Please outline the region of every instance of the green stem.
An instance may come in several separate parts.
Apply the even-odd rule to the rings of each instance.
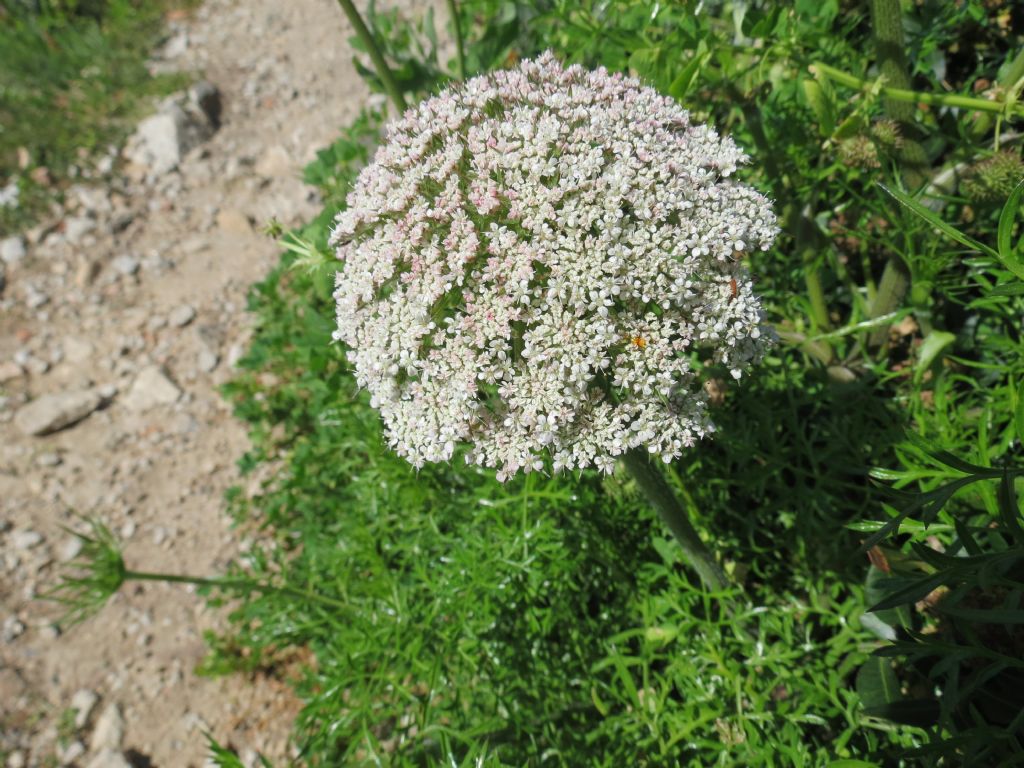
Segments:
[[[885,112],[903,127],[906,134],[900,153],[905,181],[910,188],[917,189],[928,181],[928,158],[923,146],[913,137],[915,105],[897,97],[896,93],[912,93],[909,88],[911,82],[905,51],[900,0],[871,0],[872,23],[879,66],[884,79],[895,87],[883,90]],[[870,307],[870,318],[874,319],[888,314],[900,306],[910,286],[912,276],[908,266],[899,255],[893,253],[888,258],[875,298]],[[878,328],[869,339],[869,346],[880,347],[885,341],[889,331],[885,328]]]
[[[447,0],[447,4],[453,27],[453,33],[455,37],[457,74],[459,80],[465,80],[466,74],[464,44],[461,25],[461,21],[456,0]]]
[[[955,94],[936,94],[883,86],[879,88],[880,95],[898,102],[921,103],[933,106],[946,106],[1002,115],[1007,112],[1018,117],[1024,117],[1024,105],[1007,106],[1004,102],[982,99]],[[812,72],[817,71],[836,82],[858,90],[872,90],[873,83],[819,62],[810,66]]]
[[[350,0],[338,0],[339,3],[360,40],[363,44],[385,89],[394,105],[400,113],[405,111],[407,105],[400,89],[375,39],[367,27],[358,11]]]
[[[646,453],[638,448],[622,455],[623,463],[637,482],[650,504],[655,508],[663,522],[667,525],[682,548],[691,565],[697,572],[706,587],[712,590],[723,590],[729,586],[729,580],[693,527],[684,508],[660,471],[652,465]]]
[[[124,580],[167,582],[165,583],[181,583],[227,590],[236,590],[247,592],[274,593],[304,601],[312,601],[330,608],[341,610],[346,612],[350,610],[349,606],[339,600],[311,592],[304,591],[285,586],[281,587],[258,582],[250,579],[213,578],[195,577],[178,574],[125,570]]]

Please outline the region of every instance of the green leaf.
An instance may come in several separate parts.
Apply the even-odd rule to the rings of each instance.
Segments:
[[[939,230],[949,238],[972,250],[982,253],[996,260],[1001,261],[999,254],[990,247],[970,237],[944,221],[935,213],[920,203],[915,199],[898,190],[892,189],[882,184],[878,184],[882,189],[904,206]]]
[[[690,61],[685,65],[669,86],[668,91],[669,95],[676,99],[681,101],[689,92],[697,75],[712,55],[707,51],[705,42],[702,40]]]
[[[879,764],[855,759],[841,759],[832,761],[826,765],[826,768],[879,768]]]
[[[858,671],[856,678],[856,690],[865,708],[874,710],[883,709],[896,702],[903,700],[903,696],[900,690],[899,682],[889,660],[877,657],[870,657]]]
[[[1024,192],[1024,181],[1020,181],[1012,192],[1001,212],[997,232],[998,257],[1002,264],[1019,278],[1024,279],[1024,261],[1016,254],[1012,244],[1012,230],[1020,205],[1021,197]]]
[[[890,585],[901,584],[905,585],[891,592],[888,597],[869,608],[869,612],[877,612],[917,602],[945,583],[948,575],[944,572],[918,579],[914,579],[907,583],[908,579],[890,579]]]
[[[1021,523],[1020,512],[1012,474],[1005,470],[996,494],[1001,522],[1006,530],[1018,544],[1024,543],[1024,527]]]
[[[918,382],[923,375],[930,367],[944,349],[955,341],[956,335],[944,331],[932,330],[926,337],[918,350],[918,359],[915,369],[915,378]]]
[[[1014,405],[1014,422],[1018,440],[1024,443],[1024,382],[1023,380],[1016,391],[1016,401]]]
[[[836,112],[834,102],[833,93],[828,86],[823,87],[817,80],[807,78],[803,81],[802,85],[805,97],[818,123],[821,135],[830,137],[835,129],[835,122]]]

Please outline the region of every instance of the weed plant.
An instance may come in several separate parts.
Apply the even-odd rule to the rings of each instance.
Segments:
[[[503,483],[460,460],[415,471],[384,447],[378,416],[354,385],[343,351],[333,344],[332,266],[326,244],[330,221],[379,137],[381,116],[365,113],[306,172],[324,193],[325,212],[301,231],[287,234],[281,265],[250,292],[256,331],[240,375],[225,389],[253,436],[243,469],[265,479],[254,492],[232,491],[229,504],[240,526],[261,531],[251,552],[227,579],[286,585],[288,590],[234,590],[233,633],[211,639],[210,671],[275,666],[298,646],[315,659],[295,685],[306,703],[295,731],[303,762],[310,765],[811,766],[1008,765],[1020,761],[1022,722],[1013,683],[1019,670],[1021,524],[1016,496],[1024,425],[1018,193],[1024,18],[1016,3],[923,1],[901,15],[899,3],[797,3],[473,0],[458,7],[470,74],[551,49],[563,59],[635,72],[734,138],[757,158],[745,179],[776,197],[784,231],[774,250],[754,257],[752,268],[783,341],[743,388],[718,390],[713,416],[720,434],[671,465],[669,478],[737,585],[716,597],[702,590],[631,481],[618,475],[531,475]],[[413,101],[456,74],[438,55],[430,23],[369,13],[370,29],[391,64],[402,99]]]
[[[60,197],[62,187],[91,166],[97,155],[122,138],[149,99],[179,89],[185,81],[182,75],[151,76],[145,60],[163,32],[163,16],[169,9],[192,4],[173,0],[84,0],[77,2],[2,0],[0,4],[0,188],[14,183],[18,189],[17,205],[0,205],[0,236],[23,229]]]

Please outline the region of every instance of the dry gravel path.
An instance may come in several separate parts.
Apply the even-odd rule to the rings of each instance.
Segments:
[[[244,431],[217,393],[245,345],[245,290],[275,263],[279,248],[257,230],[273,216],[288,225],[316,214],[319,201],[300,180],[300,169],[360,108],[368,96],[351,63],[348,25],[333,0],[209,0],[190,17],[174,21],[158,67],[193,70],[220,89],[223,110],[220,129],[167,172],[119,163],[105,186],[75,190],[65,215],[27,235],[22,256],[19,241],[3,245],[7,285],[0,301],[0,749],[9,766],[66,765],[101,768],[126,765],[182,768],[206,764],[203,729],[234,746],[251,765],[258,749],[278,761],[289,753],[288,732],[298,704],[279,679],[197,678],[193,668],[206,653],[201,632],[223,620],[187,589],[159,584],[129,587],[98,616],[60,635],[54,625],[55,608],[34,598],[53,582],[61,562],[74,555],[74,542],[60,530],[78,514],[100,517],[125,540],[129,566],[202,574],[219,573],[241,547],[223,512],[224,489],[240,481],[234,465],[247,446]],[[49,435],[34,436],[55,409],[84,419]],[[66,710],[79,709],[78,725],[68,725]]]

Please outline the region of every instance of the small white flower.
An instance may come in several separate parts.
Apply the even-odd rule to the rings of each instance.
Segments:
[[[498,469],[499,478],[541,469],[548,454],[556,470],[595,467],[610,473],[616,456],[639,446],[668,462],[713,430],[691,358],[701,350],[737,377],[760,358],[773,338],[741,258],[746,252],[769,247],[777,231],[770,203],[752,188],[727,178],[746,158],[735,145],[706,126],[690,124],[688,114],[673,101],[621,75],[561,66],[551,54],[512,69],[474,78],[416,106],[389,127],[383,145],[353,187],[331,239],[343,264],[336,281],[337,334],[347,344],[357,379],[380,410],[391,446],[415,465],[450,459],[458,443],[470,444],[469,460]]]

